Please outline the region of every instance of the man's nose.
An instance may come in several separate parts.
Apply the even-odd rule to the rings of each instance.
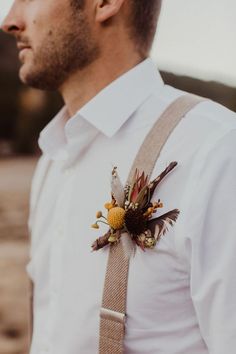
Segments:
[[[13,7],[12,8],[1,24],[0,28],[5,32],[9,34],[15,35],[20,32],[22,32],[25,28],[24,22],[23,21],[16,12],[13,5]]]

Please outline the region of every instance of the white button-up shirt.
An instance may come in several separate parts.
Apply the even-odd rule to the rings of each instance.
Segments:
[[[40,134],[39,144],[43,152],[33,180],[31,199],[31,213],[29,223],[31,231],[31,260],[26,268],[35,285],[34,304],[34,330],[30,354],[98,354],[99,328],[99,318],[108,252],[108,248],[91,253],[91,243],[108,229],[104,226],[98,231],[89,227],[95,220],[96,211],[103,210],[104,203],[110,200],[110,179],[112,167],[117,166],[121,180],[125,183],[135,156],[146,135],[163,111],[171,102],[184,93],[164,84],[152,61],[147,59],[109,85],[69,119],[65,107]],[[153,200],[161,199],[164,205],[162,213],[177,208],[181,211],[175,225],[162,237],[155,249],[144,252],[138,248],[135,256],[131,258],[128,283],[126,335],[124,344],[125,354],[234,354],[236,350],[236,255],[236,118],[234,113],[210,100],[199,104],[182,119],[168,139],[158,159],[152,178],[156,177],[172,161],[177,161],[178,165],[165,179],[155,193]],[[41,189],[48,160],[53,161]]]

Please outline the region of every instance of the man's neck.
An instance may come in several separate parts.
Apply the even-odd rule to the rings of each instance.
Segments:
[[[78,71],[68,78],[68,80],[63,84],[59,90],[63,98],[68,111],[71,118],[80,108],[81,108],[95,96],[104,88],[123,74],[125,73],[142,61],[142,59],[138,56],[133,56],[131,59],[124,56],[121,58],[116,58],[115,62],[110,59],[112,58],[105,58],[108,60],[104,60],[104,58],[100,58],[83,70]]]

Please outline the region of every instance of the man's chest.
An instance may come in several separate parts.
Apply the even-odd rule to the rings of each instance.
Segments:
[[[38,203],[37,214],[34,221],[32,237],[32,274],[35,285],[35,313],[48,318],[48,332],[58,346],[57,352],[68,350],[68,344],[74,342],[73,329],[76,328],[81,340],[79,350],[85,353],[88,347],[96,348],[98,341],[99,318],[108,254],[108,248],[95,252],[91,252],[91,243],[108,229],[105,224],[98,230],[91,229],[91,225],[96,219],[96,213],[99,209],[105,213],[104,204],[111,200],[110,179],[112,168],[117,165],[122,182],[125,183],[135,156],[146,132],[142,131],[132,135],[123,135],[111,144],[107,141],[94,141],[91,148],[86,151],[76,164],[67,168],[58,163],[53,163],[46,178]],[[166,235],[160,240],[155,249],[142,252],[139,248],[130,261],[127,300],[127,330],[125,345],[128,353],[133,351],[132,345],[139,343],[138,339],[143,337],[143,343],[151,337],[171,338],[194,329],[199,338],[198,326],[190,295],[189,274],[176,252],[175,243],[179,236],[174,228],[170,227]],[[164,207],[157,213],[161,214],[174,208],[180,208],[181,203],[192,162],[193,149],[175,148],[170,144],[160,157],[153,173],[154,178],[173,160],[178,161],[178,166],[160,185],[153,198],[162,200]],[[67,340],[60,341],[62,323],[66,323]],[[162,344],[161,339],[157,344],[155,340],[156,349],[166,346],[166,339]],[[91,339],[91,333],[95,333],[94,343]],[[135,353],[139,353],[141,347],[135,349]]]
[[[123,183],[125,183],[138,144],[133,140],[134,147],[127,144],[98,147],[88,152],[85,159],[69,169],[62,169],[54,165],[48,175],[39,203],[33,231],[34,246],[33,255],[33,261],[36,287],[40,280],[52,287],[60,293],[61,298],[68,298],[69,302],[74,301],[71,297],[74,293],[83,305],[94,307],[99,311],[107,262],[108,248],[97,252],[91,252],[91,245],[93,241],[107,231],[107,225],[102,225],[99,230],[92,229],[91,225],[96,219],[95,213],[100,209],[106,215],[104,204],[111,200],[110,187],[110,178],[112,167],[117,166]],[[160,314],[164,305],[173,306],[173,313],[179,309],[176,303],[182,304],[187,301],[182,291],[181,297],[178,297],[181,289],[188,293],[188,275],[184,270],[179,261],[175,251],[175,229],[170,228],[168,232],[160,241],[155,249],[144,252],[138,249],[135,256],[131,258],[129,274],[128,305],[129,316],[132,326],[139,328],[147,326],[144,319],[156,318],[155,311]],[[157,196],[163,202],[164,206],[158,213],[163,213],[174,207],[178,208],[180,204],[181,190],[185,186],[180,183],[181,178],[176,170],[158,190]],[[166,162],[165,158],[153,172],[157,174],[165,167]],[[173,301],[173,293],[177,293]],[[172,293],[170,304],[168,299]],[[178,183],[178,188],[173,187]]]

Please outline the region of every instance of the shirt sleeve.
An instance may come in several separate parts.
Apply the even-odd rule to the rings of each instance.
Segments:
[[[45,161],[44,163],[45,157],[41,156],[38,161],[33,176],[31,184],[30,198],[29,203],[29,214],[27,224],[28,224],[29,240],[29,260],[25,268],[28,275],[31,279],[32,281],[33,277],[32,262],[33,236],[33,232],[32,232],[34,216],[36,207],[38,200],[40,187],[42,182],[41,181],[44,172],[45,166],[44,168]]]
[[[236,129],[233,129],[218,141],[208,153],[201,165],[197,178],[188,212],[189,231],[187,244],[190,279],[191,296],[202,336],[211,354],[220,354],[225,353],[232,354],[236,352],[236,226]]]
[[[36,168],[35,168],[31,182],[30,194],[29,201],[29,206],[28,225],[28,230],[31,238],[32,231],[33,215],[35,207],[37,200],[36,200],[39,187],[39,183],[38,172],[40,169],[42,162],[42,155],[37,162]]]

